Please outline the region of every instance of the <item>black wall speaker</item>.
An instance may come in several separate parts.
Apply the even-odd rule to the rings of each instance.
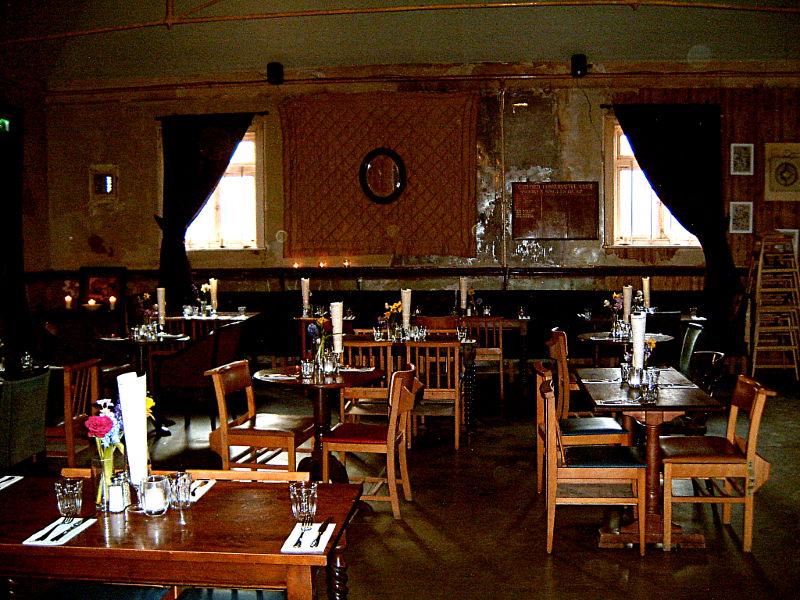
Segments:
[[[571,75],[574,77],[582,77],[586,75],[588,71],[587,58],[585,54],[575,54],[571,56]]]
[[[274,85],[281,85],[284,81],[284,68],[282,63],[276,62],[269,62],[267,65],[267,82]]]

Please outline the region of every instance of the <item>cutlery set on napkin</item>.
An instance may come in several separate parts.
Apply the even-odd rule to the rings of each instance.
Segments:
[[[9,486],[12,485],[23,478],[22,476],[7,475],[9,476],[0,477],[0,490],[4,489]]]
[[[31,545],[60,545],[65,543],[96,522],[96,518],[78,518],[60,517],[59,519],[32,535],[21,543]]]
[[[217,481],[212,479],[210,480],[201,480],[195,481],[191,484],[190,489],[190,497],[192,502],[196,502],[198,500],[207,492],[211,489],[216,482]]]
[[[591,379],[581,379],[582,382],[586,384],[591,383],[618,383],[622,380],[619,378],[595,378]]]
[[[264,376],[265,379],[280,380],[293,380],[297,379],[297,375],[293,375],[277,373],[272,373],[266,374]]]
[[[311,525],[310,529],[302,530],[302,523],[297,523],[281,548],[281,553],[299,553],[303,554],[323,552],[327,544],[335,529],[335,524],[331,522],[332,518],[328,517],[323,522]],[[300,546],[296,545],[299,540]]]
[[[343,366],[339,368],[339,372],[370,372],[375,370],[375,367],[355,367]]]

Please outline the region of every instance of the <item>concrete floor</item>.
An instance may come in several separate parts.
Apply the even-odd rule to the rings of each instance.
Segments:
[[[358,514],[349,531],[350,597],[354,599],[472,599],[503,598],[528,599],[696,599],[800,599],[800,515],[798,461],[800,457],[800,395],[796,381],[774,377],[761,380],[781,393],[766,406],[758,451],[773,464],[771,478],[757,495],[753,552],[746,555],[740,551],[741,509],[735,507],[733,526],[722,527],[719,512],[710,506],[676,506],[676,519],[707,535],[706,549],[679,549],[669,554],[650,546],[642,559],[633,548],[614,550],[596,548],[596,531],[608,512],[602,507],[558,507],[553,555],[545,553],[545,500],[535,493],[533,416],[531,403],[510,385],[510,397],[500,403],[493,385],[482,386],[477,426],[468,446],[454,452],[450,422],[430,425],[415,442],[409,457],[414,501],[401,503],[403,521],[394,521],[388,503],[373,503],[374,512]],[[180,468],[218,464],[204,441],[209,428],[207,421],[194,418],[187,436],[181,424],[172,427],[173,436],[155,441],[152,451],[153,467]],[[307,410],[309,405],[304,398],[259,394],[264,410]],[[355,459],[347,463],[350,474],[373,467]],[[710,431],[723,431],[721,418],[709,422]]]
[[[349,597],[355,600],[522,599],[601,599],[794,600],[800,598],[800,477],[797,467],[800,456],[800,392],[795,381],[774,376],[760,379],[780,393],[766,407],[758,451],[773,464],[771,478],[757,495],[752,554],[740,551],[741,509],[735,507],[733,527],[722,527],[717,509],[707,506],[677,505],[675,519],[707,535],[706,549],[679,549],[670,553],[649,546],[645,558],[632,548],[613,550],[596,548],[596,531],[608,512],[602,507],[558,507],[553,555],[545,553],[545,499],[535,493],[533,403],[509,383],[505,402],[500,402],[491,381],[481,384],[477,423],[468,445],[453,451],[451,422],[429,423],[409,453],[414,502],[401,501],[403,521],[394,521],[388,503],[373,503],[374,511],[358,513],[349,530]],[[187,431],[178,416],[170,437],[152,439],[151,457],[154,468],[219,467],[219,458],[208,449],[207,437],[210,427],[207,417],[197,416]],[[273,412],[310,412],[310,402],[301,397],[258,390],[260,407]],[[355,458],[347,463],[350,474],[374,467]],[[711,432],[721,431],[724,423],[719,418],[708,423]]]

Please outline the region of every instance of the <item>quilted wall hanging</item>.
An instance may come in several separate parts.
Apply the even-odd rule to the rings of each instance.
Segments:
[[[327,94],[289,99],[281,105],[284,167],[284,227],[288,234],[284,248],[286,257],[329,255],[441,255],[474,256],[476,243],[471,231],[476,221],[476,143],[477,95],[462,93],[411,93],[390,93]],[[364,158],[370,151],[380,147],[392,149],[403,159],[407,173],[407,185],[398,199],[388,204],[376,204],[363,193],[359,180],[359,169]]]

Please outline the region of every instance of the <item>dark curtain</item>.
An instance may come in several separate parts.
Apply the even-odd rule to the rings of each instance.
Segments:
[[[246,113],[229,114],[181,115],[162,118],[162,130],[164,165],[163,216],[155,216],[156,220],[162,231],[162,242],[160,254],[159,286],[165,288],[168,311],[175,312],[184,304],[194,302],[190,267],[184,242],[185,233],[188,227],[201,210],[224,174],[232,155],[251,123],[254,114]]]
[[[703,249],[706,263],[705,294],[709,320],[705,337],[720,349],[730,352],[741,345],[743,338],[743,286],[737,273],[726,235],[728,224],[723,201],[722,186],[721,111],[717,104],[614,104],[614,112],[639,164],[658,197],[685,228],[697,237]]]

